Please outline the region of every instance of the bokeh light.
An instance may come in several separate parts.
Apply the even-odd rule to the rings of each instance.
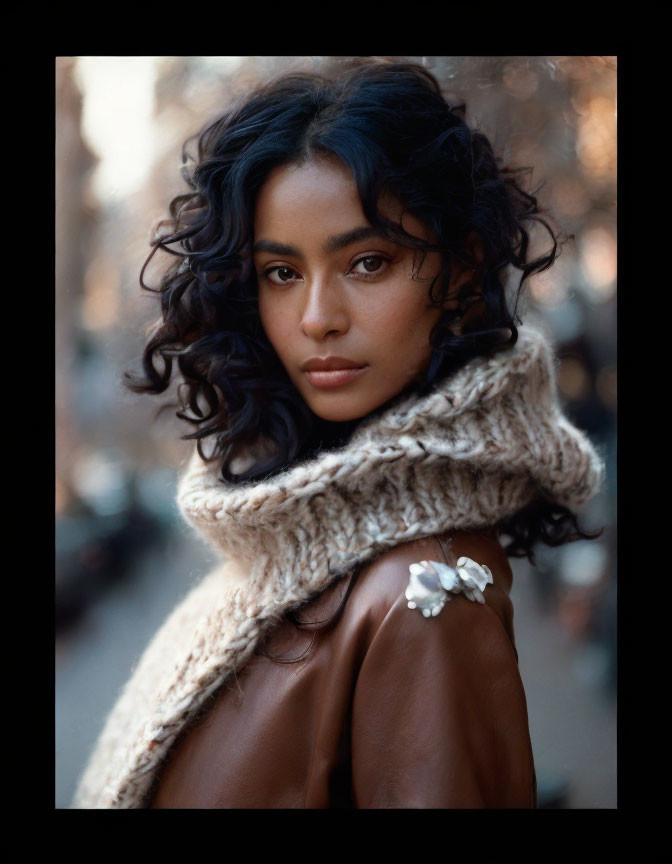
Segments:
[[[587,287],[593,299],[599,302],[604,302],[612,297],[616,289],[617,263],[617,248],[615,231],[603,225],[597,225],[587,229],[583,234],[580,241],[581,253],[581,266]]]
[[[94,175],[93,184],[96,194],[103,199],[119,199],[140,189],[150,167],[155,143],[152,119],[157,57],[95,57],[78,57],[76,71],[84,97],[82,121],[82,131],[92,149],[101,157]]]
[[[598,180],[605,180],[614,174],[616,163],[616,111],[614,99],[604,96],[598,95],[589,97],[580,103],[577,144],[577,153],[581,164],[588,174]]]
[[[558,387],[565,398],[572,400],[580,400],[585,399],[589,396],[590,390],[590,378],[584,365],[578,359],[571,357],[567,357],[562,360],[558,372]]]

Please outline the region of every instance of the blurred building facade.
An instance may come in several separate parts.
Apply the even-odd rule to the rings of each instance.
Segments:
[[[56,366],[56,408],[57,514],[66,507],[68,478],[73,468],[73,458],[82,440],[74,390],[80,329],[79,311],[81,306],[87,258],[97,230],[98,207],[87,194],[87,178],[98,160],[83,139],[81,127],[82,95],[74,78],[75,58],[58,58],[56,69],[56,156],[55,164],[56,208],[55,232],[56,252],[55,354]]]

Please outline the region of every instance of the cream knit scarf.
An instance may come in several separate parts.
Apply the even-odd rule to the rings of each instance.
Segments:
[[[263,632],[281,619],[282,613],[327,587],[333,580],[401,543],[453,529],[490,526],[529,503],[542,490],[575,512],[598,488],[604,475],[604,464],[589,441],[562,415],[556,396],[553,357],[543,336],[523,326],[515,348],[472,361],[427,396],[411,396],[363,422],[346,445],[299,464],[267,481],[242,485],[224,484],[219,478],[219,464],[205,464],[195,454],[179,485],[178,502],[185,519],[222,553],[228,562],[205,577],[174,610],[149,644],[109,716],[80,783],[72,806],[86,808],[135,808],[147,806],[152,783],[172,743],[213,693],[250,658]]]

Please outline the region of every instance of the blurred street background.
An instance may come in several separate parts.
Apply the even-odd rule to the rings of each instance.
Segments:
[[[248,88],[290,69],[319,70],[336,57],[60,57],[56,59],[56,494],[55,506],[56,652],[56,808],[68,807],[77,780],[106,716],[148,641],[169,612],[214,563],[211,554],[180,520],[174,500],[176,479],[193,446],[178,437],[189,430],[169,410],[155,418],[161,400],[126,393],[120,381],[124,369],[138,370],[145,332],[159,315],[157,297],[139,289],[138,275],[148,253],[151,230],[184,185],[180,173],[182,143]],[[440,79],[448,102],[467,102],[467,122],[485,132],[505,165],[533,167],[531,186],[551,213],[554,226],[572,237],[553,268],[529,281],[518,312],[524,321],[546,329],[559,359],[558,382],[566,413],[596,444],[608,462],[606,488],[581,513],[582,526],[605,529],[601,538],[557,548],[538,547],[536,566],[513,559],[516,639],[527,700],[542,808],[612,808],[616,806],[616,172],[616,57],[543,57],[403,57],[425,65]]]

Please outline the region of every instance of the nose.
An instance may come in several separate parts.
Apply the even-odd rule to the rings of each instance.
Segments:
[[[301,328],[305,335],[314,340],[319,341],[330,335],[337,335],[345,333],[349,328],[349,317],[341,291],[336,283],[322,280],[314,280],[307,288],[306,299],[301,318]]]

